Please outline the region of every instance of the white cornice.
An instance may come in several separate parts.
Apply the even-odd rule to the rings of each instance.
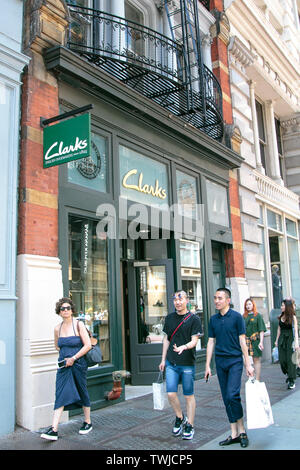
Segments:
[[[282,71],[283,79],[290,83],[299,80],[300,72],[300,65],[290,51],[275,29],[267,21],[260,9],[256,6],[252,0],[238,0],[233,2],[226,12],[231,24],[246,40],[251,40],[254,48],[268,62],[278,71]],[[288,76],[292,77],[289,81]]]

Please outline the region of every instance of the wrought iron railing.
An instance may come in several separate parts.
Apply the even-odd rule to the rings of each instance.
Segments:
[[[68,45],[70,49],[74,49],[78,52],[90,54],[97,56],[109,57],[118,60],[128,60],[150,68],[150,70],[162,74],[166,74],[172,79],[183,81],[182,57],[183,51],[181,45],[164,35],[152,29],[121,17],[100,11],[83,7],[69,5],[72,17],[72,21],[69,30],[69,34]]]
[[[201,80],[194,82],[191,89],[189,71],[187,67],[186,53],[183,45],[147,27],[126,19],[100,11],[68,4],[71,18],[67,46],[71,49],[124,83],[206,133],[219,140],[223,137],[222,95],[220,86],[214,74],[203,64]],[[187,103],[193,103],[192,110]]]

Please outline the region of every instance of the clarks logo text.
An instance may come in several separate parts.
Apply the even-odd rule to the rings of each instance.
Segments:
[[[58,145],[58,142],[53,143],[49,148],[46,153],[45,156],[45,160],[50,160],[56,157],[62,156],[63,155],[67,155],[74,152],[77,152],[86,148],[88,144],[86,139],[84,140],[80,140],[77,136],[76,138],[75,145],[64,146],[64,144],[62,140]],[[55,153],[50,153],[55,150],[54,149],[59,151]],[[58,146],[58,150],[56,147]]]

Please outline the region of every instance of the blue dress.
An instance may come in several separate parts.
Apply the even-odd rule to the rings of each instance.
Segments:
[[[56,381],[56,389],[54,409],[64,406],[64,410],[70,410],[80,408],[83,406],[90,407],[90,401],[87,388],[87,363],[84,355],[74,362],[73,366],[62,368],[57,370]],[[80,336],[75,335],[75,329],[74,332],[74,336],[64,337],[58,337],[59,357],[59,361],[69,357],[73,357],[83,346]]]

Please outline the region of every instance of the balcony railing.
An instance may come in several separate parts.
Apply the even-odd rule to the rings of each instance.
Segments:
[[[223,133],[222,104],[222,96],[220,86],[216,78],[208,68],[203,65],[201,80],[194,81],[191,89],[187,55],[183,45],[152,29],[120,17],[96,10],[69,4],[71,19],[67,47],[135,90],[216,139],[221,140]],[[194,103],[192,109],[188,108],[190,102]]]
[[[299,213],[299,205],[300,199],[298,195],[291,191],[287,188],[276,183],[272,179],[256,170],[255,169],[254,173],[257,184],[258,190],[258,195],[272,203],[277,205],[287,210]]]

